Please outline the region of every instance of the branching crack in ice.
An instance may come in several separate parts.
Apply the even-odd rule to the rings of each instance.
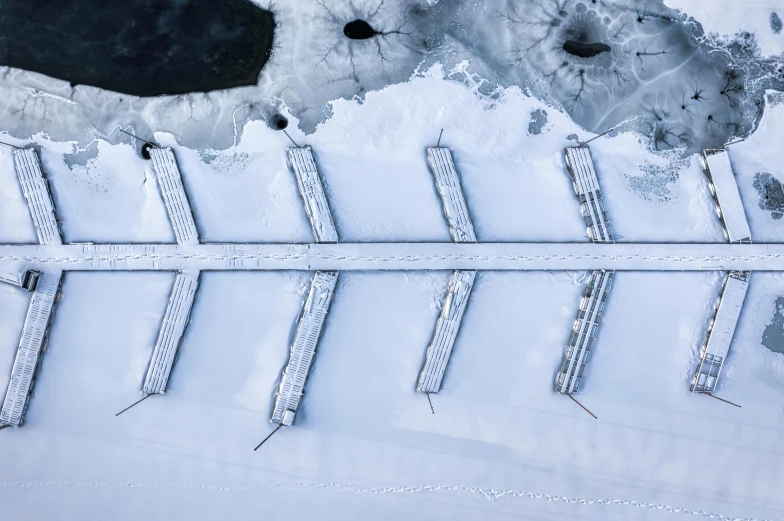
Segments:
[[[260,492],[328,489],[337,491],[379,495],[428,493],[439,492],[456,492],[473,495],[492,502],[505,498],[521,498],[575,505],[624,506],[667,512],[723,521],[771,521],[766,519],[727,516],[704,511],[625,499],[593,498],[589,499],[533,492],[481,488],[462,485],[427,485],[412,487],[361,487],[350,484],[332,483],[288,483],[261,485],[247,484],[221,485],[199,484],[187,484],[175,482],[106,482],[72,480],[23,482],[1,482],[0,487],[15,488],[71,486],[83,486],[105,488],[162,488],[226,492],[234,491],[241,492]]]

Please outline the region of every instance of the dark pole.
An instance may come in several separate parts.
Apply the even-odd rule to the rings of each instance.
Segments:
[[[592,141],[601,137],[607,134],[616,128],[617,127],[613,127],[608,130],[594,137],[583,143],[580,143],[580,146],[584,146],[591,142]]]
[[[434,411],[432,403],[430,397],[430,392],[426,393],[427,398],[431,409],[431,413],[434,414]]]
[[[593,417],[594,419],[598,419],[592,412],[585,407],[579,402],[570,394],[567,394],[567,396],[580,406],[580,407]]]
[[[132,137],[149,145],[155,148],[160,148],[157,144],[147,141],[132,134],[122,129],[118,129],[122,132]]]
[[[285,129],[282,129],[284,133],[290,140],[294,145],[294,146],[299,148],[299,145],[294,141]]]
[[[440,142],[442,137],[443,131],[443,127],[440,132],[437,144],[437,147],[440,147]]]
[[[732,402],[729,401],[722,398],[720,398],[710,393],[704,393],[711,397],[721,401],[727,403],[736,407],[741,408],[741,406]]]
[[[144,397],[137,401],[132,404],[116,414],[116,416],[118,416],[136,405],[140,403],[149,397],[153,395],[147,393]]]
[[[282,426],[282,424],[279,424],[267,437],[254,448],[254,451],[258,450],[261,446],[275,434]]]

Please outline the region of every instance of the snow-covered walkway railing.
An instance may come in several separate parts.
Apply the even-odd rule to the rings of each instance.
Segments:
[[[340,243],[336,244],[204,244],[184,246],[173,244],[120,244],[106,245],[74,244],[58,246],[16,245],[0,245],[0,267],[22,264],[30,269],[43,271],[55,269],[82,271],[118,271],[141,270],[176,271],[185,269],[204,270],[292,270],[315,271],[360,270],[554,270],[689,271],[717,270],[722,271],[784,271],[784,244],[770,244],[682,243],[678,244],[634,243],[600,244],[582,243]]]
[[[438,319],[433,337],[427,351],[425,362],[420,374],[416,390],[421,393],[436,393],[440,391],[442,381],[470,294],[476,275],[475,271],[458,271],[453,272],[442,309]]]
[[[743,206],[737,184],[726,148],[715,149],[703,150],[701,155],[702,165],[709,180],[709,187],[716,203],[716,211],[724,230],[725,236],[730,243],[751,243],[751,232]]]
[[[338,236],[334,221],[312,153],[311,146],[287,148],[288,159],[296,178],[298,187],[303,200],[307,216],[310,222],[316,243],[333,243],[338,241]]]
[[[170,148],[159,148],[155,147],[150,149],[150,155],[161,193],[176,239],[179,244],[199,244],[199,236],[188,198],[183,185],[180,171],[173,152]]]
[[[476,276],[476,271],[457,270],[452,275],[442,309],[435,328],[418,381],[416,391],[422,393],[436,393],[440,391],[442,382]],[[444,147],[429,147],[427,151],[428,160],[442,204],[454,243],[476,243],[476,236],[459,179],[450,150]]]
[[[714,391],[725,359],[726,359],[739,318],[748,288],[750,272],[730,272],[725,281],[713,319],[709,326],[707,340],[701,352],[702,357],[693,379],[691,390],[695,392],[710,393]]]
[[[48,334],[54,312],[56,301],[62,278],[62,271],[45,273],[39,281],[36,289],[33,293],[24,324],[20,342],[11,372],[11,377],[0,413],[0,425],[19,426],[23,424],[29,398],[39,370],[42,356],[46,348]]]
[[[313,359],[322,328],[332,300],[338,276],[337,272],[316,272],[312,281],[309,293],[302,312],[291,349],[289,361],[283,373],[271,419],[271,422],[286,426],[292,425]]]
[[[578,391],[583,372],[586,365],[591,348],[598,330],[599,324],[614,275],[613,271],[593,271],[586,287],[563,360],[562,365],[555,382],[555,390],[560,393],[571,394]]]
[[[142,390],[144,394],[165,393],[172,368],[186,328],[189,321],[192,307],[198,285],[199,271],[186,271],[177,274],[151,358]]]
[[[44,177],[38,155],[35,150],[26,148],[16,148],[13,152],[13,159],[16,172],[22,188],[23,194],[27,202],[40,244],[62,244],[62,238],[55,212],[55,208],[48,183]]]

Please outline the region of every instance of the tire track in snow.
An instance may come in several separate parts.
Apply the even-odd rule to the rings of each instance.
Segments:
[[[173,489],[225,492],[260,492],[310,490],[333,490],[344,492],[379,495],[432,493],[439,492],[456,492],[481,498],[491,502],[507,498],[516,498],[536,500],[573,505],[619,506],[658,511],[720,521],[773,521],[767,519],[734,517],[698,510],[633,500],[598,498],[590,499],[523,491],[490,489],[460,485],[426,485],[414,487],[361,487],[350,484],[330,483],[298,483],[261,485],[245,484],[224,485],[188,484],[173,482],[148,483],[144,482],[105,482],[70,480],[59,481],[0,482],[1,488],[64,487],[126,488]]]

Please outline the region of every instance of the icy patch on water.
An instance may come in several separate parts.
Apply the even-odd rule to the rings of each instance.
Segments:
[[[763,345],[772,351],[784,354],[784,297],[777,297],[775,304],[775,310],[772,322],[764,330],[762,341]]]
[[[530,119],[528,129],[529,134],[534,135],[539,135],[547,123],[548,122],[547,113],[544,109],[537,109],[532,111],[530,115]]]
[[[784,26],[780,17],[777,12],[773,12],[770,16],[770,23],[771,31],[775,34],[780,34]]]
[[[771,212],[771,217],[775,220],[780,220],[784,214],[784,190],[780,181],[771,174],[767,172],[758,172],[754,178],[753,185],[759,194],[759,207],[763,210]]]

